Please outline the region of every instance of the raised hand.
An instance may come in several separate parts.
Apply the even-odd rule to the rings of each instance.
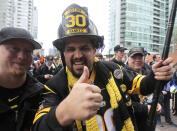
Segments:
[[[171,58],[167,58],[167,59],[163,61],[163,60],[160,61],[156,63],[152,66],[152,69],[154,73],[155,77],[155,79],[160,80],[170,80],[171,79],[173,74],[172,65],[173,59]]]
[[[60,104],[57,108],[56,111],[56,116],[58,121],[63,125],[67,125],[69,124],[75,120],[84,120],[88,119],[96,114],[100,107],[100,104],[103,98],[102,97],[100,88],[94,85],[88,83],[89,81],[89,71],[87,67],[85,65],[83,73],[79,79],[74,85],[70,93]]]

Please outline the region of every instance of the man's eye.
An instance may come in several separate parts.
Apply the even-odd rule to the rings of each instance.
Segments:
[[[15,47],[11,47],[10,50],[12,53],[16,53],[20,51],[21,50]]]
[[[80,50],[85,51],[89,51],[91,49],[88,47],[84,47]]]
[[[64,51],[71,52],[75,51],[75,49],[73,48],[68,48]]]

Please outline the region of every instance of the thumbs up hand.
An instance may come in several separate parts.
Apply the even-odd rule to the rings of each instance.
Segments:
[[[71,123],[75,120],[86,120],[90,118],[96,114],[100,107],[100,103],[101,103],[103,98],[101,94],[101,89],[95,85],[89,84],[89,72],[88,67],[84,66],[84,69],[82,74],[78,81],[75,83],[70,93],[60,104],[57,108],[56,111],[56,115],[57,119],[61,125],[67,125]],[[63,118],[62,120],[59,118]],[[58,109],[58,113],[57,111]]]
[[[84,66],[83,72],[81,76],[77,82],[78,83],[88,83],[90,74],[89,71],[88,67]]]

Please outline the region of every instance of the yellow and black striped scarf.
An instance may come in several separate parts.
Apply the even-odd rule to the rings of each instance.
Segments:
[[[110,97],[110,103],[111,107],[113,110],[119,108],[119,102],[122,101],[122,97],[120,92],[118,88],[111,72],[109,72],[110,74],[110,78],[109,76],[108,81],[106,85],[105,86]],[[86,130],[89,131],[99,131],[99,127],[97,121],[96,116],[94,116],[88,120],[86,120]],[[133,131],[135,130],[132,122],[130,117],[127,117],[125,121],[124,119],[123,126],[121,129],[121,131]],[[77,78],[73,76],[71,72],[70,72],[67,67],[66,70],[68,82],[68,87],[71,89],[69,89],[70,91],[76,81],[78,80]],[[92,83],[95,79],[96,73],[95,67],[91,74],[90,81],[92,81]],[[80,123],[80,121],[76,121],[76,123],[78,131],[82,131],[81,121]]]

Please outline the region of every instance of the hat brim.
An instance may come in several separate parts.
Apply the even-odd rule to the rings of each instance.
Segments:
[[[115,51],[124,51],[128,49],[126,48],[121,48],[117,50]]]
[[[144,53],[140,52],[135,52],[130,55],[128,56],[130,57],[135,56],[133,55],[139,54],[143,56],[144,56]]]
[[[29,39],[21,37],[10,37],[5,39],[0,41],[0,43],[6,42],[12,40],[17,40],[18,39],[27,41],[32,44],[33,48],[36,49],[41,49],[42,47],[39,43],[32,39]]]
[[[128,49],[127,48],[121,47],[117,48],[114,48],[114,52],[120,51],[124,51]]]
[[[69,36],[58,39],[54,41],[53,40],[53,44],[58,50],[62,51],[64,47],[65,41],[70,38],[73,37],[83,37],[88,38],[94,41],[93,45],[94,43],[94,47],[98,48],[96,49],[103,47],[104,44],[103,43],[104,38],[102,36],[90,35],[76,35],[74,36]]]

